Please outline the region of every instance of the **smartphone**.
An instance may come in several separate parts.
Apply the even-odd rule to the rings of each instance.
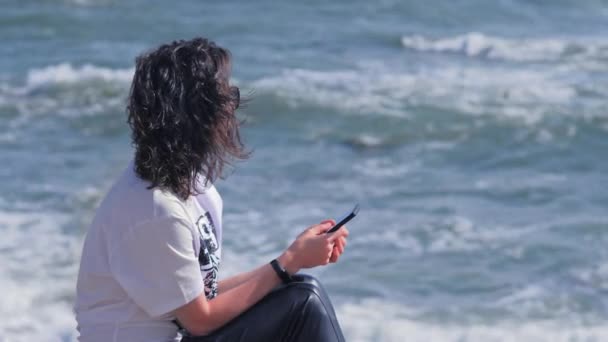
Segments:
[[[332,233],[336,231],[341,228],[341,227],[352,219],[358,214],[359,210],[359,204],[356,204],[352,211],[346,214],[339,220],[337,224],[327,231],[327,234]]]

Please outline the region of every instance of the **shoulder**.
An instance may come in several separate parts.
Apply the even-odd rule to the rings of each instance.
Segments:
[[[171,218],[176,219],[189,220],[188,207],[187,201],[181,199],[171,192],[161,189],[156,188],[149,190],[151,191],[152,207],[152,218],[161,219],[166,219]]]
[[[223,201],[219,193],[213,183],[206,180],[203,176],[199,175],[197,179],[196,191],[199,195],[195,196],[199,199],[203,199],[207,201],[212,205],[222,207]]]
[[[172,219],[186,222],[190,221],[187,208],[187,201],[182,200],[169,191],[158,188],[149,188],[149,184],[135,175],[130,166],[115,183],[102,202],[97,210],[93,224],[103,226],[108,233],[121,236],[127,231],[137,226],[151,221]]]
[[[136,249],[142,247],[151,248],[157,252],[169,246],[174,251],[185,251],[184,254],[190,253],[195,236],[195,227],[186,209],[184,202],[172,193],[158,189],[149,189],[150,204],[146,215],[136,215],[137,219],[120,234],[117,238],[114,250],[123,249]]]

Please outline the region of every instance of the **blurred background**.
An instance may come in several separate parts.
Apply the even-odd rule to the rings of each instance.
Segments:
[[[607,341],[608,333],[608,2],[603,0],[311,1],[216,1],[0,0],[0,275],[0,341],[74,341],[77,335],[71,309],[82,240],[99,202],[133,154],[124,109],[136,55],[163,42],[204,35],[233,51],[234,81],[251,100],[239,113],[247,121],[242,130],[247,145],[255,151],[250,160],[237,164],[225,180],[216,184],[225,202],[224,251],[221,275],[226,276],[262,264],[279,254],[300,230],[327,217],[339,217],[357,202],[361,204],[360,216],[351,223],[348,250],[338,264],[311,272],[322,279],[331,294],[348,341]]]

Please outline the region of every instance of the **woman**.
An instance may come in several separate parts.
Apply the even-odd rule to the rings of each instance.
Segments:
[[[324,234],[335,222],[327,220],[308,228],[279,256],[270,263],[248,272],[218,282],[222,235],[222,200],[212,184],[221,174],[223,167],[232,160],[248,157],[239,136],[238,123],[235,113],[240,101],[238,88],[229,85],[230,53],[206,39],[198,38],[188,41],[177,41],[138,57],[128,103],[128,118],[135,150],[134,159],[101,203],[85,239],[78,279],[75,309],[80,341],[174,341],[183,337],[183,341],[340,341],[344,339],[330,302],[319,283],[311,277],[296,275],[299,270],[336,262],[344,251],[348,232],[345,228],[329,234]]]

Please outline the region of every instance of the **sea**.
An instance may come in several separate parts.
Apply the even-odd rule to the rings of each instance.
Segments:
[[[320,278],[329,292],[348,341],[434,341],[445,342],[540,341],[608,341],[608,2],[604,0],[382,0],[288,1],[0,0],[0,341],[76,341],[77,335],[72,307],[83,240],[98,204],[134,154],[124,112],[136,56],[165,42],[204,36],[231,50],[233,58],[233,81],[247,100],[239,110],[244,141],[253,154],[248,160],[235,163],[216,184],[224,200],[224,254],[219,276],[224,277],[258,266],[279,255],[302,229],[328,218],[338,218],[359,202],[360,214],[347,225],[350,232],[347,249],[337,264],[306,271]]]

